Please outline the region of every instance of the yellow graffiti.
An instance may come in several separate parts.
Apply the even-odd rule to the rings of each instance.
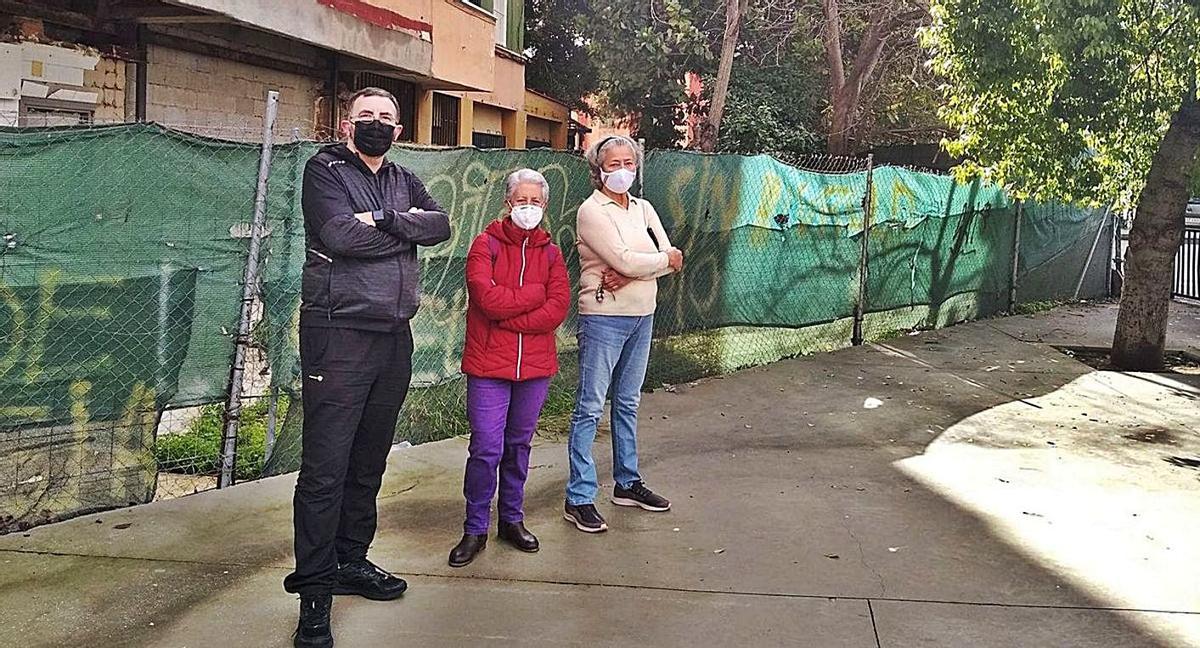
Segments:
[[[144,381],[138,381],[133,385],[130,395],[125,404],[119,425],[124,428],[130,428],[136,425],[152,425],[156,410],[156,393],[154,389],[146,387]]]
[[[47,420],[50,416],[52,409],[47,406],[2,406],[0,409],[0,421],[5,421],[5,425],[17,421],[26,421],[31,422]]]
[[[31,323],[14,291],[8,286],[0,284],[0,297],[13,314],[13,324],[10,334],[13,338],[10,350],[0,362],[0,376],[8,374],[23,356],[25,364],[25,379],[29,384],[38,381],[45,372],[42,362],[46,351],[46,339],[53,324],[62,320],[77,317],[85,317],[98,320],[110,319],[112,315],[109,308],[101,306],[86,308],[63,308],[55,302],[62,274],[61,269],[53,268],[39,274],[37,303]],[[91,366],[103,366],[109,363],[106,356],[92,361]]]
[[[758,202],[755,212],[755,223],[760,226],[771,228],[777,227],[773,220],[777,211],[776,207],[783,192],[783,181],[777,174],[772,171],[763,175],[763,186],[762,191],[758,197]]]
[[[155,430],[157,414],[156,391],[152,388],[147,388],[143,381],[138,381],[133,387],[125,405],[123,413],[118,425],[118,429],[113,431],[115,437],[119,429],[125,433],[121,443],[114,443],[114,453],[122,449],[130,455],[122,458],[121,465],[139,465],[148,475],[157,472],[157,461],[149,441]]]
[[[71,383],[67,391],[71,399],[70,412],[72,422],[77,434],[85,434],[87,425],[91,419],[87,398],[93,386],[90,381],[80,380]]]
[[[24,352],[23,345],[27,322],[27,316],[20,301],[14,292],[8,285],[0,283],[0,301],[11,311],[12,325],[7,342],[9,350],[0,359],[0,376],[7,375],[23,356]]]
[[[688,222],[686,211],[682,201],[682,192],[676,191],[668,192],[668,199],[667,212],[673,221],[677,223]],[[670,181],[672,186],[680,187],[688,184],[695,178],[696,172],[695,168],[691,167],[681,167],[674,174]]]
[[[851,186],[842,184],[831,184],[823,187],[820,193],[820,200],[823,205],[827,215],[837,214],[845,212],[852,214],[849,226],[852,232],[862,230],[863,211],[858,203],[860,198]]]
[[[44,344],[46,334],[52,321],[58,313],[53,300],[61,274],[59,269],[49,269],[42,273],[39,279],[39,302],[34,318],[32,336],[29,346],[26,369],[26,380],[31,383],[36,381],[42,373],[41,364],[45,349]]]
[[[901,218],[899,217],[906,212],[902,203],[908,201],[912,207],[912,211],[915,211],[919,203],[915,193],[901,178],[897,177],[893,181],[892,185],[890,189],[891,198],[888,215],[898,220],[907,221],[907,218]],[[878,186],[875,186],[875,194],[872,198],[873,201],[877,201]]]

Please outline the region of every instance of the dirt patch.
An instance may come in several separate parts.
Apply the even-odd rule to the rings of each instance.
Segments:
[[[155,495],[154,501],[159,501],[173,499],[217,488],[217,477],[206,475],[194,475],[165,472],[158,472],[158,484]]]
[[[1141,430],[1123,436],[1124,439],[1150,444],[1173,445],[1177,443],[1175,436],[1170,431],[1159,429],[1152,429],[1148,430]]]
[[[1074,359],[1095,369],[1106,371],[1120,371],[1110,363],[1110,349],[1098,347],[1054,346],[1058,351]],[[1190,353],[1179,351],[1167,351],[1164,355],[1164,368],[1157,373],[1169,373],[1189,375],[1200,375],[1200,358]]]

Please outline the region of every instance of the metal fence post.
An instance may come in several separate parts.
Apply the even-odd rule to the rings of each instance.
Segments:
[[[864,214],[860,245],[860,256],[858,272],[858,282],[857,293],[854,308],[854,316],[852,338],[852,345],[857,346],[862,345],[864,341],[863,327],[869,294],[868,282],[869,276],[869,239],[873,221],[873,154],[868,154],[867,158],[866,181],[866,188],[863,204]]]
[[[1018,291],[1019,256],[1021,236],[1021,224],[1023,219],[1024,209],[1024,202],[1019,199],[1016,203],[1014,234],[1014,241],[1012,251],[1012,262],[1008,300],[1008,313],[1014,312],[1017,305]]]
[[[278,408],[280,393],[279,388],[273,385],[270,390],[266,427],[266,433],[264,459],[269,459],[274,448],[276,437],[278,421]]]
[[[1122,278],[1122,246],[1123,226],[1127,212],[1119,213],[1115,211],[1112,214],[1110,247],[1109,252],[1110,256],[1108,277],[1107,294],[1109,298],[1116,297],[1119,290],[1120,282]]]
[[[268,90],[263,125],[263,135],[254,206],[253,220],[243,283],[243,289],[225,412],[218,489],[233,485],[235,475],[237,436],[240,423],[242,388],[245,360],[249,346],[251,329],[252,307],[256,295],[259,276],[259,257],[265,226],[268,183],[273,147],[273,131],[278,111],[279,92]]]
[[[644,181],[644,169],[646,164],[646,160],[648,156],[645,149],[645,138],[639,138],[637,141],[642,150],[643,158],[637,169],[637,177],[639,193],[639,198],[644,197],[645,192]]]
[[[1080,274],[1073,297],[1074,300],[1079,300],[1083,285],[1095,255],[1099,242],[1108,226],[1109,215],[1111,212],[1111,207],[1106,207],[1103,219],[1099,227],[1091,249]]]
[[[1116,282],[1110,291],[1110,297],[1117,296],[1121,293],[1123,286],[1124,273],[1123,260],[1125,249],[1125,232],[1127,224],[1131,220],[1130,212],[1126,210],[1115,224],[1114,243],[1114,254],[1113,265]]]

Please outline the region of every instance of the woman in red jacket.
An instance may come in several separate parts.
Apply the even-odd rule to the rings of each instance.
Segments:
[[[464,482],[466,513],[463,538],[448,556],[451,567],[465,567],[486,546],[491,501],[499,480],[498,537],[525,552],[537,552],[539,540],[524,527],[522,506],[532,437],[547,394],[551,377],[558,371],[555,331],[566,318],[571,292],[562,253],[540,226],[549,191],[545,178],[535,170],[523,169],[510,174],[506,183],[506,216],[490,223],[473,242],[467,257],[466,278],[469,298],[466,339],[461,368],[467,379],[467,411],[471,432]]]

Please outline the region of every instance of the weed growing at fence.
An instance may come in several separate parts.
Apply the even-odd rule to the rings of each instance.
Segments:
[[[1052,301],[1036,301],[1017,304],[1014,309],[1014,314],[1019,315],[1032,315],[1050,311],[1070,302],[1054,300]]]
[[[223,422],[223,404],[212,404],[202,408],[201,415],[180,433],[160,435],[155,442],[155,455],[161,470],[183,474],[216,475],[220,469],[220,457]],[[238,435],[236,473],[237,479],[254,479],[260,475],[266,458],[267,415],[269,402],[267,398],[260,398],[244,407],[241,414],[241,422]],[[287,395],[281,395],[278,407],[280,421],[288,406]]]

